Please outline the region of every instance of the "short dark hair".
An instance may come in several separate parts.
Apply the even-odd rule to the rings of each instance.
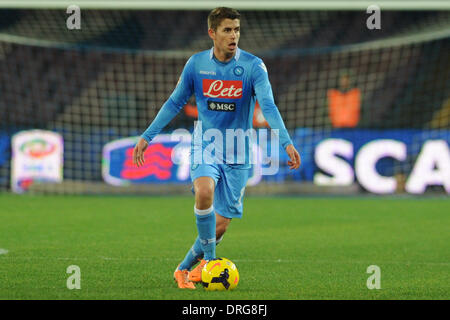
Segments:
[[[208,28],[213,30],[216,31],[218,27],[224,19],[232,19],[230,20],[239,19],[240,21],[240,13],[235,9],[224,7],[217,7],[210,12],[208,16]]]

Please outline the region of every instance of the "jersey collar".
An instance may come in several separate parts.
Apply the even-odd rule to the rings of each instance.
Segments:
[[[235,55],[233,58],[234,59],[237,61],[238,61],[240,56],[240,52],[241,52],[239,48],[237,48]],[[214,56],[214,48],[213,46],[210,50],[209,56],[210,60],[212,60]]]

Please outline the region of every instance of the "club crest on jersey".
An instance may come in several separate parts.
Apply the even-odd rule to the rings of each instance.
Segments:
[[[214,98],[237,99],[242,98],[243,92],[243,85],[242,81],[238,80],[223,80],[207,79],[203,79],[202,86],[203,84],[203,95],[207,97]]]
[[[233,70],[234,75],[238,76],[242,76],[244,72],[244,71],[243,67],[239,66],[236,66]]]
[[[236,103],[234,102],[221,102],[207,100],[208,109],[212,111],[217,111],[234,112],[236,109]]]

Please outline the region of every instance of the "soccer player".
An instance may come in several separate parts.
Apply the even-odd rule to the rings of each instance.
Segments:
[[[242,199],[251,168],[249,161],[249,143],[244,143],[244,151],[231,149],[225,138],[217,143],[212,161],[198,160],[196,153],[203,154],[208,145],[205,141],[196,139],[197,134],[201,135],[211,129],[216,129],[225,136],[230,129],[241,129],[245,131],[252,128],[253,111],[257,98],[265,118],[272,129],[278,129],[280,142],[290,158],[288,162],[290,169],[298,169],[301,162],[299,154],[293,145],[279,112],[275,105],[266,67],[261,59],[238,48],[240,33],[240,13],[235,9],[220,7],[212,10],[208,17],[208,34],[214,44],[213,48],[194,54],[187,62],[176,87],[153,121],[143,134],[133,150],[133,162],[140,167],[144,162],[144,153],[149,143],[180,111],[194,93],[198,109],[198,121],[194,130],[191,152],[191,165],[190,172],[195,198],[194,213],[195,213],[198,236],[191,248],[174,272],[174,278],[180,288],[196,289],[193,282],[201,282],[201,270],[207,262],[216,258],[215,250],[233,218],[241,218],[243,211]],[[199,265],[190,271],[199,260]]]

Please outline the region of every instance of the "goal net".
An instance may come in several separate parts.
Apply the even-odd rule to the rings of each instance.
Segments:
[[[450,193],[450,13],[446,11],[382,11],[380,29],[369,29],[367,25],[368,13],[353,11],[243,11],[239,47],[264,59],[267,67],[276,103],[302,159],[301,169],[292,173],[287,166],[287,155],[280,151],[280,159],[270,159],[279,166],[275,174],[260,175],[255,168],[249,191],[264,193],[357,192],[421,194],[425,192]],[[146,129],[174,88],[185,63],[193,53],[211,48],[212,43],[207,34],[206,18],[209,11],[82,10],[80,29],[68,29],[66,21],[70,15],[63,10],[4,10],[0,11],[0,190],[70,193],[79,192],[188,192],[190,183],[183,148],[177,163],[172,155],[178,144],[168,134],[179,128],[192,132],[196,114],[195,98],[191,99],[150,148],[148,165],[141,172],[131,165],[130,152],[138,136]],[[257,108],[253,122],[256,128],[267,127],[263,116]],[[267,165],[263,158],[258,166]]]

